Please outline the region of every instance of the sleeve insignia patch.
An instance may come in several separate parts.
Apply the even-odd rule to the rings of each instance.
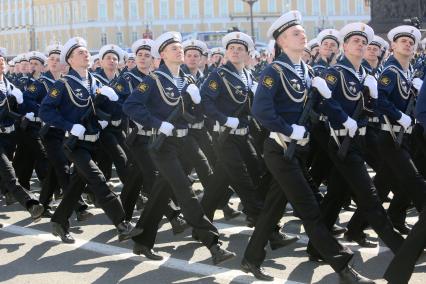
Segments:
[[[145,92],[147,91],[149,87],[148,84],[144,83],[140,83],[138,86],[138,90],[141,92]]]
[[[262,82],[262,84],[268,88],[271,88],[272,87],[274,83],[274,79],[273,78],[269,76],[265,76]]]
[[[210,84],[208,85],[211,90],[216,91],[218,88],[218,83],[216,81],[212,80],[208,83]]]
[[[328,74],[325,79],[327,82],[333,85],[337,82],[337,80],[336,76],[332,75],[333,74]]]
[[[389,85],[390,81],[391,81],[389,77],[385,76],[383,76],[379,81],[381,84],[385,86]]]
[[[125,89],[124,88],[123,85],[119,84],[118,84],[115,86],[118,91],[121,92]]]
[[[49,94],[50,97],[55,98],[58,96],[59,92],[58,90],[54,88],[54,89],[51,90]]]
[[[35,92],[37,88],[36,87],[34,84],[31,84],[28,88],[29,91],[31,92]]]

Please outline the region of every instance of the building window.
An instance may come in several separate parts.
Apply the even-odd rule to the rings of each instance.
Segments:
[[[116,20],[122,20],[123,18],[123,1],[119,0],[114,0],[114,16]]]
[[[51,25],[55,24],[54,21],[54,10],[52,6],[50,6],[48,12],[48,25]]]
[[[138,32],[134,32],[136,31],[132,32],[131,38],[132,42],[134,42],[138,40]]]
[[[312,15],[317,16],[320,14],[321,0],[317,0],[312,2]]]
[[[87,4],[83,1],[84,2],[80,2],[80,19],[82,22],[86,22],[87,20]]]
[[[123,33],[121,32],[117,32],[116,35],[116,43],[118,46],[122,46],[123,44]]]
[[[168,18],[169,14],[168,0],[161,0],[160,5],[160,18],[164,19]]]
[[[101,46],[103,46],[107,44],[107,34],[105,33],[101,33]]]
[[[183,18],[184,16],[184,4],[183,0],[176,0],[175,6],[176,5],[175,9],[176,13],[176,18]]]
[[[72,2],[72,15],[71,13],[72,18],[72,22],[74,23],[79,22],[79,18],[78,3],[76,2]]]
[[[254,3],[253,7],[253,11],[256,12],[260,12],[260,2],[258,1]]]
[[[42,7],[41,10],[41,21],[40,21],[42,25],[45,25],[46,23],[46,14],[45,7]]]
[[[298,0],[297,3],[297,10],[299,10],[302,15],[306,15],[306,11],[305,0]]]
[[[349,1],[347,0],[341,0],[341,14],[344,15],[348,15],[349,13]]]
[[[363,15],[364,13],[364,0],[357,0],[356,3],[356,14],[359,15]]]
[[[229,12],[228,11],[228,0],[220,0],[220,6],[219,4],[220,12],[220,16],[224,17],[227,16],[228,16]]]
[[[33,20],[35,25],[39,25],[40,24],[39,17],[39,9],[38,7],[34,7],[34,9]],[[3,22],[3,14],[2,16],[2,24]]]
[[[154,17],[153,12],[153,5],[152,0],[145,0],[145,18],[153,19],[152,18]]]
[[[198,18],[199,16],[199,3],[198,5],[199,1],[197,0],[190,0],[190,17],[193,18]]]
[[[56,5],[55,14],[56,20],[55,20],[57,24],[62,24],[61,8],[62,7],[58,4]]]
[[[274,13],[272,12],[277,12],[276,0],[269,0],[268,5],[268,12]]]
[[[204,13],[205,17],[213,17],[214,11],[213,11],[214,9],[213,0],[205,0],[204,5],[204,11],[205,11]]]
[[[99,14],[99,19],[104,21],[107,20],[107,4],[105,0],[99,0],[98,4]]]
[[[130,19],[133,20],[137,20],[138,18],[138,2],[135,0],[130,0],[129,3],[129,11]]]
[[[68,5],[65,5],[64,8],[64,23],[67,24],[69,23],[70,15],[70,10]]]
[[[239,0],[234,0],[234,11],[237,13],[242,13],[244,10],[243,1]]]
[[[335,5],[334,0],[327,0],[327,13],[330,17],[330,15],[335,15]]]

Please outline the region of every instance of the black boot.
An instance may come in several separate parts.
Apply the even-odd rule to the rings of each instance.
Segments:
[[[345,284],[351,284],[355,283],[366,284],[372,284],[376,283],[374,281],[364,277],[359,274],[350,266],[346,266],[342,271],[338,272],[340,283]]]
[[[127,221],[124,221],[122,222],[116,226],[117,229],[119,242],[122,242],[138,235],[142,233],[143,231],[143,229],[141,228],[135,227],[132,223]]]
[[[6,205],[11,205],[17,202],[17,201],[13,195],[9,192],[6,192],[5,195],[5,199]]]
[[[347,232],[347,228],[339,226],[336,224],[334,224],[331,230],[332,235],[337,236]]]
[[[279,231],[273,231],[269,239],[269,243],[272,250],[275,250],[286,246],[299,240],[299,237],[297,236],[292,237],[287,235],[286,234]]]
[[[209,248],[210,252],[211,252],[213,264],[217,265],[218,264],[227,261],[236,256],[236,254],[225,249],[221,248],[219,244],[214,244],[213,246]]]
[[[261,267],[250,263],[244,258],[242,261],[241,266],[241,270],[247,273],[251,272],[255,277],[256,278],[263,281],[273,281],[274,279],[274,277],[273,277],[264,271],[265,270]]]
[[[185,220],[180,216],[179,215],[177,216],[171,220],[170,219],[170,223],[172,227],[172,231],[174,235],[176,235],[184,232],[189,226]]]
[[[163,260],[163,256],[160,255],[156,253],[151,249],[146,246],[139,244],[135,242],[133,248],[133,253],[137,255],[143,255],[149,259],[154,260]]]
[[[227,220],[229,220],[237,217],[237,216],[241,215],[242,212],[234,209],[227,203],[222,209],[224,214],[224,218]]]
[[[58,236],[61,238],[62,242],[71,244],[75,242],[75,240],[70,234],[68,230],[68,228],[66,228],[60,224],[55,222],[52,222],[52,233],[54,236]]]
[[[363,234],[359,237],[353,237],[346,233],[345,234],[344,236],[346,240],[350,242],[354,242],[358,243],[359,246],[369,248],[373,248],[377,247],[378,244],[367,239],[367,235]]]
[[[39,204],[33,204],[28,208],[28,212],[29,212],[33,221],[34,222],[38,222],[41,220],[42,216],[42,215],[44,211],[45,210],[43,205]]]
[[[82,222],[87,220],[94,216],[92,213],[87,210],[80,210],[76,212],[76,218],[78,222]]]

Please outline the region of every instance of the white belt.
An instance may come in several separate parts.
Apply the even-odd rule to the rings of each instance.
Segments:
[[[398,125],[392,125],[392,128],[393,132],[401,132],[399,131],[403,130],[402,126]],[[385,124],[381,124],[381,130],[387,131],[390,132],[390,128],[389,125]],[[405,133],[409,134],[413,133],[412,132],[413,127],[411,125],[406,131],[405,129]]]
[[[320,121],[324,121],[324,122],[328,120],[328,117],[324,115],[320,115],[319,119]]]
[[[248,132],[248,127],[243,128],[231,129],[229,133],[230,134],[242,136],[246,135]],[[224,126],[219,126],[219,125],[218,121],[214,126],[213,131],[218,132],[222,132],[226,130],[228,128]]]
[[[346,136],[348,134],[348,130],[346,129],[338,129],[336,130],[330,127],[330,131],[334,131],[335,135],[338,136]],[[361,136],[364,136],[366,133],[366,127],[360,127],[362,128],[358,128],[358,130],[357,134]]]
[[[78,137],[78,140],[83,141],[92,142],[96,142],[99,138],[100,134],[98,133],[95,134],[87,135],[82,136],[84,137],[82,138]],[[69,137],[71,136],[69,132],[66,132],[65,137]]]
[[[147,136],[152,136],[153,132],[154,131],[150,130],[138,129],[138,133],[136,134],[140,135]]]
[[[0,129],[0,133],[3,134],[8,134],[13,132],[14,130],[15,132],[15,127],[16,126],[12,125],[8,127],[1,127]]]
[[[178,138],[187,136],[188,134],[188,129],[174,129],[172,133],[171,137],[178,137]],[[152,134],[160,134],[160,132],[159,131],[156,131],[152,132]]]
[[[34,117],[30,118],[25,118],[32,122],[41,122],[41,119],[38,117]]]
[[[379,117],[369,117],[368,120],[368,122],[376,123],[380,122]]]
[[[204,126],[204,120],[198,123],[190,124],[189,123],[189,128],[194,129],[202,129]]]
[[[269,136],[271,138],[275,140],[280,146],[284,147],[279,136],[281,137],[284,142],[288,142],[287,143],[292,141],[292,139],[280,133],[275,132],[271,132]],[[309,141],[309,134],[307,137],[299,140],[297,140],[297,144],[302,146],[306,145]]]
[[[121,120],[111,121],[111,125],[115,126],[116,127],[117,127],[121,124],[122,120],[120,119]]]

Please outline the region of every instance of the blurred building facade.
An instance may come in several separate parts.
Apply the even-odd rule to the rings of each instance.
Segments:
[[[184,33],[190,33],[196,31],[223,31],[236,27],[250,35],[250,28],[249,5],[241,0],[0,0],[0,46],[6,47],[11,55],[32,50],[44,51],[46,46],[55,42],[63,43],[72,36],[81,36],[88,40],[90,50],[97,50],[106,43],[113,43],[127,48],[136,40],[143,37],[155,37],[165,31],[174,30]],[[361,0],[258,0],[253,7],[255,40],[267,42],[266,32],[271,23],[285,11],[296,9],[302,12],[304,25],[309,38],[314,37],[321,29],[333,27],[338,29],[348,22],[359,21],[366,22],[370,21],[370,12],[369,1]]]

